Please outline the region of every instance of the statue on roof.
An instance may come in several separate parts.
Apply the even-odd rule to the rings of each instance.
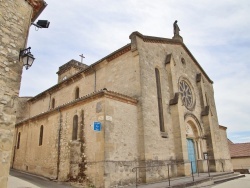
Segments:
[[[178,21],[176,19],[173,25],[174,32],[174,36],[179,36],[179,32],[180,30],[178,25],[177,24]]]

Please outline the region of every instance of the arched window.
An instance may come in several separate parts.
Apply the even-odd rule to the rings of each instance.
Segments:
[[[79,88],[78,86],[75,90],[75,99],[78,99],[79,97]]]
[[[156,81],[157,92],[158,106],[159,119],[160,129],[161,132],[165,132],[164,123],[163,113],[162,100],[161,88],[160,75],[159,71],[156,67],[155,69],[155,73]]]
[[[21,133],[19,131],[18,136],[17,145],[17,149],[19,149],[20,145],[20,139]]]
[[[39,144],[39,146],[41,146],[43,141],[43,125],[41,125],[40,130]]]
[[[73,119],[73,125],[72,136],[72,140],[77,140],[78,130],[78,117],[76,114]]]
[[[51,107],[52,109],[55,108],[55,99],[53,97]]]

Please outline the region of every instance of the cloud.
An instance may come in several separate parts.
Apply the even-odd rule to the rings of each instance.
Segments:
[[[250,142],[250,131],[243,132],[239,131],[235,131],[233,132],[229,132],[228,135],[229,139],[235,143],[241,143]]]
[[[170,38],[174,35],[172,27],[174,20],[178,20],[180,31],[186,45],[213,81],[218,115],[220,124],[228,126],[228,132],[236,131],[240,130],[245,131],[249,130],[248,125],[250,121],[249,112],[250,101],[248,98],[250,79],[249,73],[250,69],[250,20],[248,15],[250,10],[250,1],[246,0],[224,0],[216,1],[208,0],[204,1],[194,0],[187,1],[183,0],[160,0],[156,1],[146,0],[142,1],[136,0],[126,0],[122,1],[106,0],[94,0],[90,1],[82,0],[61,1],[45,0],[49,4],[38,19],[48,19],[51,23],[49,29],[42,29],[35,31],[32,25],[28,45],[32,47],[32,52],[36,58],[33,66],[28,71],[24,71],[20,95],[35,95],[41,92],[57,83],[57,77],[56,73],[61,65],[72,59],[80,60],[79,55],[83,53],[85,57],[84,62],[87,64],[91,64],[119,48],[130,42],[129,35],[134,31],[139,31],[145,35],[149,35]]]

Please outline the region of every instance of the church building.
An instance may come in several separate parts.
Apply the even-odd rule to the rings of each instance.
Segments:
[[[138,32],[133,32],[129,37],[131,42],[89,66],[73,59],[59,68],[57,84],[33,97],[19,97],[19,105],[18,118],[15,129],[16,135],[14,143],[12,168],[40,175],[60,181],[88,181],[96,187],[105,187],[105,188],[135,184],[137,173],[139,182],[155,182],[168,178],[168,168],[171,177],[184,176],[199,172],[213,172],[232,171],[232,167],[227,140],[226,127],[219,125],[214,97],[213,82],[209,77],[183,42],[178,30],[175,28],[174,37],[170,39],[150,36],[146,36]],[[157,170],[149,166],[159,166]]]

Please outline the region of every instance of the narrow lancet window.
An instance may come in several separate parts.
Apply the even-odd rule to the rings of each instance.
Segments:
[[[52,106],[51,104],[53,110],[54,107],[55,109],[55,99],[53,97],[52,102]]]
[[[17,149],[19,149],[20,145],[20,139],[21,133],[19,131],[18,136],[17,145]]]
[[[78,99],[79,97],[79,87],[77,87],[75,91],[75,99]]]
[[[76,114],[73,119],[73,125],[72,136],[72,140],[77,140],[78,130],[78,117]]]
[[[41,125],[40,130],[39,144],[39,146],[41,146],[43,141],[43,125]]]
[[[158,107],[159,118],[160,130],[161,132],[165,132],[164,123],[163,111],[162,100],[161,88],[160,75],[159,71],[156,67],[155,69],[155,73],[156,81],[157,91]]]

